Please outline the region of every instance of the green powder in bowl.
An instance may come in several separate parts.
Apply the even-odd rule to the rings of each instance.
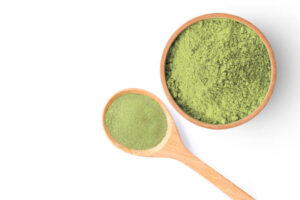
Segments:
[[[167,87],[172,97],[181,110],[191,117],[199,121],[209,124],[220,125],[232,123],[244,118],[249,115],[258,108],[266,96],[270,86],[271,76],[271,63],[267,48],[256,32],[247,26],[235,20],[224,18],[209,18],[197,22],[189,26],[178,35],[170,47],[166,56],[165,63],[165,76]]]
[[[130,149],[139,150],[143,150],[152,148],[159,144],[162,140],[166,134],[167,126],[167,120],[163,110],[158,103],[149,97],[141,94],[135,94],[131,93],[122,95],[113,101],[109,106],[105,114],[105,123],[108,130],[112,138],[118,143]]]

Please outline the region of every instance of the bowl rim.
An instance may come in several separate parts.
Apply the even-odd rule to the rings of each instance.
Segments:
[[[212,13],[208,14],[202,15],[188,21],[178,28],[172,35],[165,46],[161,60],[160,67],[160,73],[163,89],[169,101],[174,108],[178,112],[186,119],[195,124],[206,128],[213,129],[223,129],[232,128],[243,124],[254,118],[264,108],[268,102],[273,92],[276,80],[276,64],[274,54],[271,45],[261,31],[254,25],[248,21],[240,17],[231,14],[221,13]],[[264,99],[260,105],[249,115],[237,121],[227,124],[220,124],[218,125],[206,123],[193,118],[184,112],[177,104],[171,95],[167,86],[165,76],[165,63],[168,51],[173,42],[182,31],[191,25],[202,20],[209,19],[211,18],[225,18],[237,21],[247,26],[253,30],[261,39],[265,45],[267,49],[270,58],[271,64],[271,79],[269,88],[267,93]]]

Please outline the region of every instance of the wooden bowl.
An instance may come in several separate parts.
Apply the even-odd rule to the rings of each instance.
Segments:
[[[270,44],[266,38],[263,34],[258,28],[248,21],[240,17],[234,15],[222,13],[211,13],[213,14],[208,14],[197,17],[187,22],[180,27],[171,37],[167,43],[164,50],[162,55],[160,72],[162,84],[167,97],[176,110],[185,118],[197,125],[208,128],[213,129],[223,129],[235,127],[239,125],[243,124],[256,116],[265,106],[269,100],[272,94],[274,88],[276,77],[276,66],[274,54]],[[199,21],[204,20],[211,18],[225,18],[237,21],[247,26],[253,30],[258,35],[265,45],[269,54],[270,59],[271,63],[271,79],[269,88],[265,98],[258,108],[249,115],[237,121],[227,124],[216,125],[212,124],[205,123],[193,118],[184,112],[177,104],[171,95],[167,86],[165,76],[165,65],[167,54],[173,42],[181,32],[191,25]]]

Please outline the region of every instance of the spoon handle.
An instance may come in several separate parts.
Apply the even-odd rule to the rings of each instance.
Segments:
[[[174,158],[182,162],[187,165],[205,178],[217,187],[231,198],[231,199],[236,200],[254,200],[254,198],[253,198],[237,186],[223,176],[212,168],[199,159],[195,156],[189,151],[187,149],[183,148],[185,150],[181,150],[180,153],[173,155],[173,159]]]

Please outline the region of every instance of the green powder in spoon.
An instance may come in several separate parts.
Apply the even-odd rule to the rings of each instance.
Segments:
[[[161,142],[164,137],[166,133],[167,127],[167,121],[164,112],[158,103],[149,97],[144,95],[138,94],[125,94],[115,99],[108,108],[105,115],[105,124],[108,129],[111,136],[115,140],[120,144],[130,149],[141,150],[148,149],[154,147]]]
[[[174,41],[168,52],[165,65],[166,83],[171,95],[180,108],[186,113],[195,119],[210,124],[228,124],[239,120],[251,114],[263,101],[270,85],[271,75],[271,65],[269,55],[266,47],[258,35],[251,29],[245,25],[233,20],[222,18],[215,18],[200,21],[186,28]]]

